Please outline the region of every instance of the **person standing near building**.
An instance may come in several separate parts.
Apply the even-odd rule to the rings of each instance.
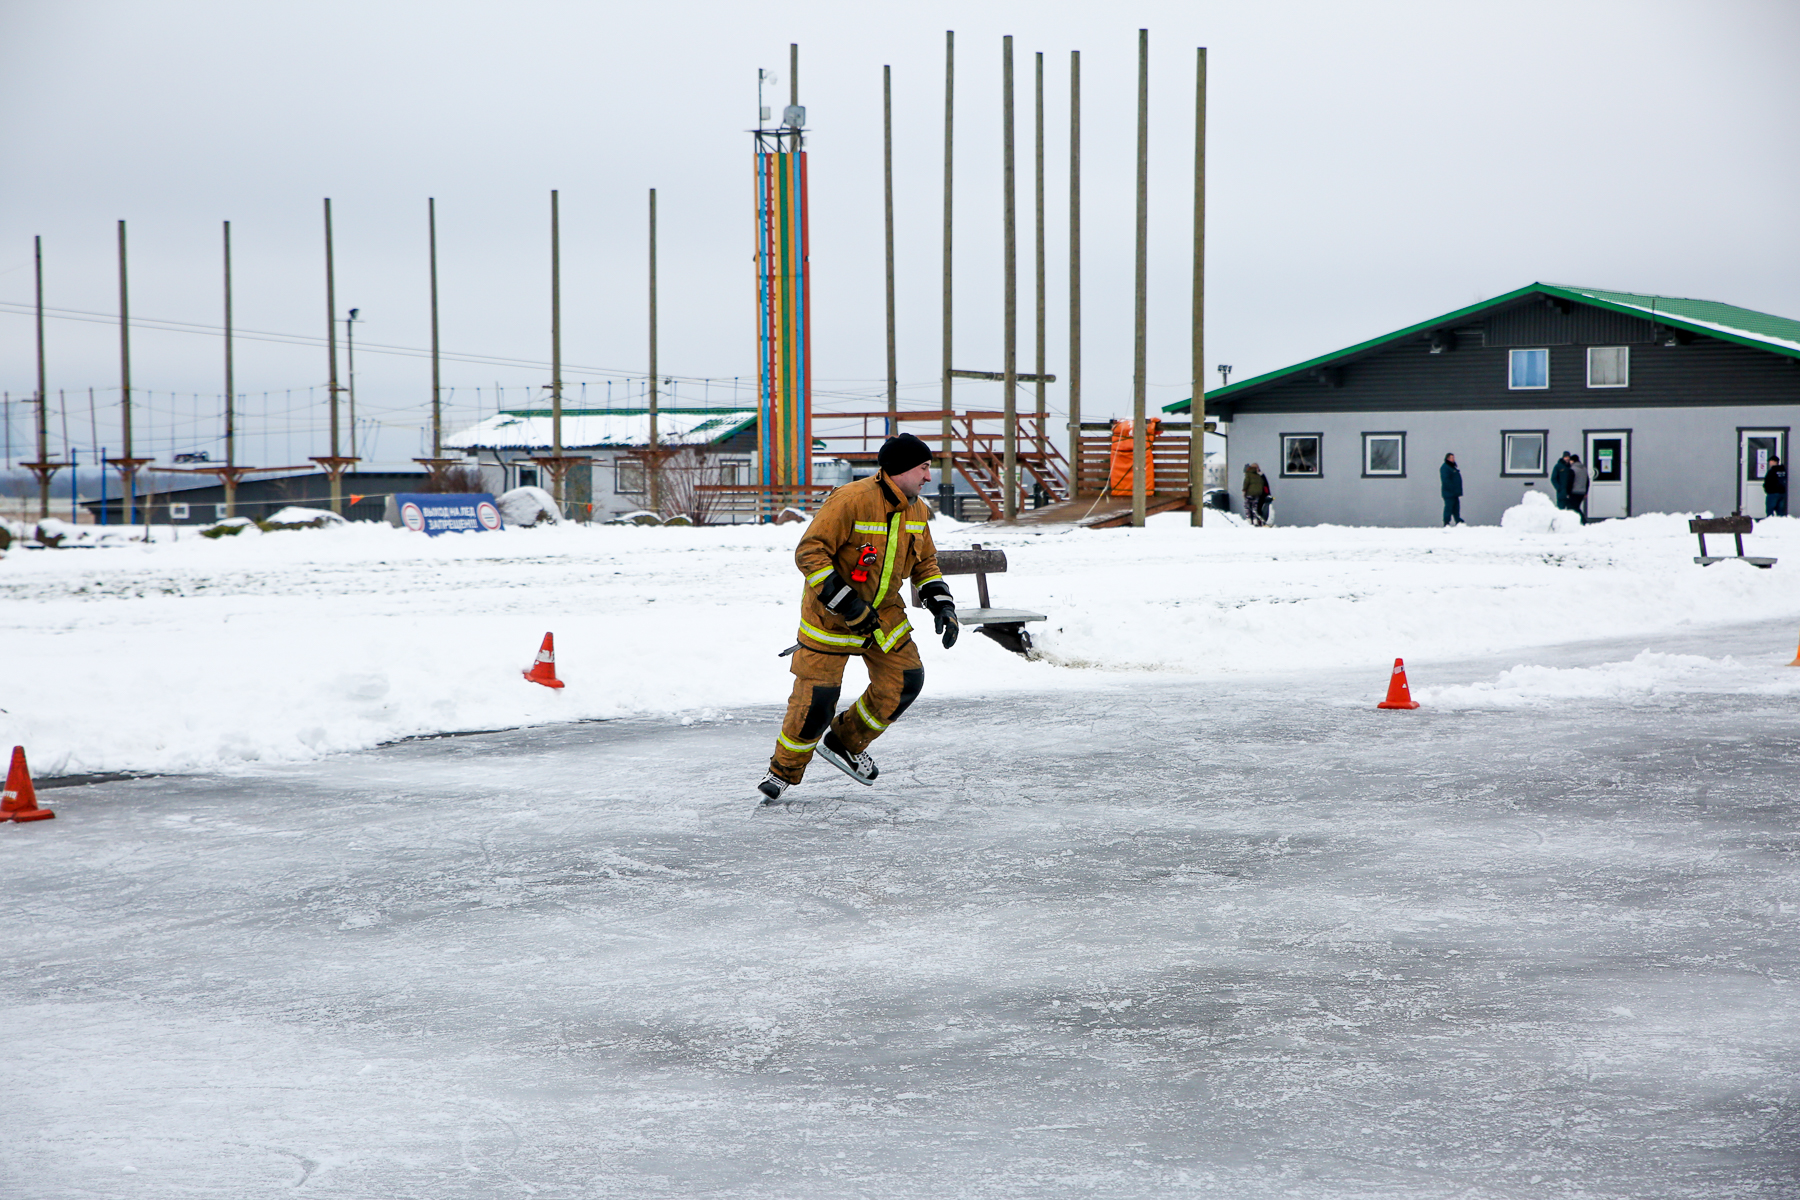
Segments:
[[[1460,515],[1460,500],[1463,493],[1463,486],[1461,474],[1456,462],[1454,453],[1447,453],[1440,467],[1441,492],[1444,503],[1443,523],[1446,527],[1466,523]]]
[[[1248,463],[1245,468],[1242,488],[1245,505],[1245,515],[1253,526],[1261,526],[1267,523],[1268,507],[1272,497],[1272,490],[1258,463]]]
[[[1762,482],[1765,495],[1765,516],[1787,516],[1788,470],[1779,457],[1772,455],[1769,459],[1767,468]]]
[[[1572,476],[1572,470],[1570,462],[1570,452],[1564,451],[1561,455],[1556,465],[1551,469],[1550,480],[1555,492],[1555,504],[1558,509],[1568,508],[1569,486]]]
[[[1571,474],[1569,486],[1567,507],[1578,512],[1584,526],[1587,522],[1585,503],[1590,484],[1590,477],[1587,468],[1582,463],[1578,455],[1570,454]]]
[[[941,575],[928,523],[930,512],[919,496],[930,476],[928,447],[912,434],[900,434],[881,445],[878,474],[840,487],[820,505],[794,555],[804,579],[798,643],[791,651],[794,686],[767,773],[757,788],[771,804],[802,779],[814,752],[861,784],[871,785],[880,773],[866,748],[908,709],[923,689],[924,671],[901,594],[902,582],[911,579],[947,650],[956,642],[960,628],[951,594]],[[864,659],[870,686],[844,713],[836,714],[845,664],[852,656]]]

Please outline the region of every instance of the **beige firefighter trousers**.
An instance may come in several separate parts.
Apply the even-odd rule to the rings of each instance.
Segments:
[[[783,724],[769,767],[775,774],[794,783],[800,782],[817,745],[829,726],[850,753],[862,752],[906,710],[922,690],[924,673],[917,645],[911,638],[890,653],[871,647],[862,656],[871,681],[862,695],[834,720],[845,666],[851,656],[825,653],[802,646],[793,652],[790,670],[796,678]]]

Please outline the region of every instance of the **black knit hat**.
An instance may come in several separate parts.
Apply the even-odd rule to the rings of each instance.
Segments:
[[[930,460],[931,454],[925,443],[911,433],[903,433],[884,442],[878,453],[878,465],[889,476],[899,475]]]

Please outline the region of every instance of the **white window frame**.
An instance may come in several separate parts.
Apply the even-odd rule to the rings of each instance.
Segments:
[[[170,520],[186,520],[190,518],[190,505],[186,502],[171,502],[168,509]]]
[[[1502,430],[1502,477],[1545,477],[1548,473],[1548,431],[1541,429],[1530,430]],[[1513,439],[1518,437],[1531,437],[1539,440],[1540,448],[1538,469],[1533,470],[1519,470],[1513,468],[1511,451]]]
[[[227,505],[221,503],[213,505],[215,520],[225,520],[228,516]]]
[[[1280,467],[1279,478],[1321,478],[1323,474],[1323,432],[1304,432],[1302,433],[1281,433],[1280,438]],[[1288,467],[1289,456],[1288,445],[1291,439],[1310,438],[1315,441],[1315,469],[1310,472],[1289,472]]]
[[[1402,431],[1373,431],[1363,433],[1363,460],[1362,478],[1406,478],[1406,433]],[[1370,456],[1371,442],[1378,439],[1390,439],[1397,442],[1399,450],[1397,468],[1393,470],[1372,470]]]
[[[1529,348],[1509,350],[1508,385],[1509,390],[1545,390],[1549,388],[1550,373],[1549,352],[1548,348]],[[1517,383],[1518,373],[1515,364],[1519,363],[1521,355],[1542,355],[1544,366],[1544,383],[1535,385]]]
[[[1628,346],[1606,346],[1604,347],[1589,347],[1587,351],[1587,388],[1629,388],[1630,359]],[[1622,368],[1622,381],[1615,383],[1596,383],[1594,379],[1595,373],[1594,368],[1596,351],[1616,351],[1620,356]]]
[[[622,496],[643,496],[647,490],[647,481],[644,469],[644,463],[640,460],[622,455],[614,459],[614,494]],[[636,487],[627,487],[627,475],[635,475]]]

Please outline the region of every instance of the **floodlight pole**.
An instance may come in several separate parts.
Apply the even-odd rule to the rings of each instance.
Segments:
[[[1003,213],[1004,303],[1003,321],[1004,425],[1002,479],[1003,494],[1002,513],[1004,520],[1017,519],[1017,295],[1013,77],[1013,38],[1007,34],[1003,39]]]
[[[1081,299],[1080,172],[1080,50],[1071,51],[1070,100],[1069,235],[1069,365],[1068,428],[1070,449],[1071,497],[1078,496],[1082,467],[1081,418]]]
[[[558,190],[551,191],[551,263],[552,407],[553,457],[560,464],[563,454],[561,421],[562,413],[561,347],[560,340],[560,272],[559,201]],[[552,468],[553,497],[561,516],[563,501],[563,470]]]
[[[950,514],[955,503],[953,431],[952,334],[952,258],[954,49],[954,31],[946,31],[946,52],[944,118],[944,183],[942,249],[942,307],[941,454],[939,488],[939,512]]]
[[[223,273],[225,416],[226,470],[221,479],[224,492],[226,517],[235,516],[236,473],[235,469],[235,432],[233,330],[230,221],[223,221]]]
[[[1191,526],[1197,528],[1204,525],[1206,400],[1205,393],[1203,327],[1204,310],[1205,152],[1207,48],[1197,48],[1196,127],[1193,235],[1191,369],[1189,488],[1192,509]]]
[[[432,371],[432,459],[438,459],[442,457],[441,438],[441,391],[437,262],[435,228],[435,198],[428,198],[428,219]]]
[[[1036,349],[1034,371],[1038,378],[1035,388],[1036,414],[1036,452],[1039,456],[1040,470],[1047,470],[1046,397],[1044,378],[1046,374],[1046,285],[1044,155],[1044,61],[1042,52],[1036,52],[1035,59],[1035,291],[1036,305],[1035,344]]]
[[[656,188],[650,188],[648,198],[648,304],[649,404],[648,459],[650,508],[653,513],[661,514],[661,500],[658,416],[659,387],[656,239]]]
[[[1138,78],[1137,146],[1133,405],[1133,473],[1132,526],[1143,527],[1146,521],[1148,444],[1146,422],[1147,210],[1148,86],[1148,30],[1140,28]]]
[[[896,344],[893,175],[891,99],[891,66],[883,66],[884,197],[886,280],[886,327],[888,416],[887,435],[894,438],[899,432],[897,393],[897,367]]]

